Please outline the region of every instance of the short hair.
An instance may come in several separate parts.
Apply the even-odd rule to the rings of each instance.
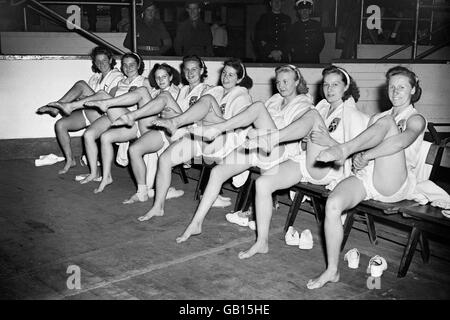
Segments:
[[[190,55],[184,56],[182,62],[180,66],[181,71],[181,79],[182,83],[187,84],[189,83],[185,77],[183,70],[185,66],[186,63],[192,61],[197,62],[199,67],[203,68],[203,72],[200,77],[200,80],[202,83],[207,76],[207,68],[205,63],[202,58],[194,54],[195,55]]]
[[[419,84],[419,80],[416,74],[412,71],[405,67],[401,66],[396,66],[389,69],[386,74],[387,84],[388,85],[391,78],[392,77],[396,75],[402,75],[407,77],[412,88],[415,88],[415,92],[412,96],[411,99],[411,103],[416,103],[414,102],[420,101],[419,100],[421,96],[422,90]]]
[[[360,96],[359,89],[355,81],[345,69],[333,65],[326,68],[322,71],[322,77],[323,77],[321,86],[323,87],[323,81],[326,75],[333,74],[337,74],[341,76],[341,78],[345,85],[349,85],[347,89],[344,93],[342,99],[344,101],[346,101],[349,97],[353,97],[356,103],[358,101]],[[323,93],[323,89],[321,92]]]
[[[166,63],[158,64],[158,63],[154,65],[154,66],[150,72],[149,77],[149,81],[151,86],[157,88],[155,89],[160,89],[156,81],[155,75],[157,70],[161,69],[166,71],[169,76],[172,76],[171,84],[179,85],[180,81],[180,76],[177,70],[172,67]]]
[[[142,75],[145,66],[141,56],[139,54],[132,52],[128,52],[124,54],[121,59],[121,70],[123,74],[123,67],[122,67],[124,59],[128,58],[132,58],[133,59],[137,62],[138,66],[138,74],[141,75]]]
[[[236,58],[230,58],[224,62],[224,67],[229,66],[236,70],[238,80],[240,80],[241,81],[237,84],[248,89],[250,89],[253,85],[253,80],[249,77],[247,73],[244,65],[240,59]]]
[[[109,61],[110,60],[111,60],[110,67],[112,70],[116,64],[116,61],[113,55],[113,52],[108,48],[100,46],[98,46],[93,48],[90,54],[90,55],[92,62],[91,70],[95,73],[99,73],[101,72],[95,64],[95,58],[99,55],[103,54],[107,56]]]
[[[187,0],[185,3],[185,8],[189,8],[187,7],[191,4],[197,4],[198,8],[201,9],[202,9],[202,2],[199,0]]]
[[[298,68],[293,65],[284,65],[277,67],[275,70],[275,74],[277,75],[282,72],[291,72],[295,74],[295,81],[299,80],[299,84],[297,85],[296,90],[297,94],[305,94],[309,92],[306,81]]]

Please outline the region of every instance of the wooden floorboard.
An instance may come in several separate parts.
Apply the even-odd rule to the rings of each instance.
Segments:
[[[269,253],[246,260],[238,260],[238,253],[249,248],[255,242],[256,234],[249,229],[228,223],[224,217],[232,208],[211,209],[203,225],[203,233],[182,244],[177,244],[174,239],[183,232],[195,210],[197,203],[193,200],[195,180],[185,186],[178,175],[173,175],[173,185],[186,191],[184,197],[167,201],[165,215],[143,223],[136,220],[150,208],[151,202],[126,205],[120,203],[136,190],[127,169],[113,166],[114,183],[101,194],[92,193],[97,183],[81,185],[73,180],[75,175],[85,172],[87,168],[77,167],[66,175],[58,176],[57,171],[62,164],[35,168],[32,160],[0,161],[0,229],[0,299],[150,299],[154,300],[175,299],[244,299],[249,300],[354,299],[450,299],[450,261],[439,257],[448,257],[448,247],[431,242],[432,256],[428,264],[423,264],[417,250],[407,276],[399,280],[396,275],[406,237],[391,227],[376,226],[381,236],[378,245],[371,245],[363,224],[357,223],[348,240],[345,251],[356,246],[361,253],[360,267],[356,270],[349,269],[341,258],[341,281],[310,292],[306,287],[307,281],[316,276],[325,268],[325,259],[319,227],[310,213],[300,211],[294,226],[298,230],[310,229],[314,237],[314,249],[305,251],[285,244],[283,230],[288,207],[284,204],[274,213],[271,228]],[[369,260],[375,253],[385,257],[389,267],[382,276],[380,290],[368,290],[366,268]],[[67,289],[67,268],[72,264],[81,268],[81,290]],[[194,178],[198,176],[198,170],[190,169],[187,174]],[[235,198],[235,193],[225,190],[225,195]]]

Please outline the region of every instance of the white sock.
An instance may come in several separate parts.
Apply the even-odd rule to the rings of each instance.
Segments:
[[[138,184],[137,193],[143,194],[141,193],[147,193],[147,185],[143,184]]]

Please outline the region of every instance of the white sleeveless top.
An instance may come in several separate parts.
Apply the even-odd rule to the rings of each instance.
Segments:
[[[120,80],[117,86],[117,90],[115,95],[116,97],[124,94],[129,92],[130,88],[135,87],[137,88],[143,86],[146,79],[146,78],[141,75],[138,75],[131,83],[127,83],[127,78]],[[137,105],[134,105],[127,108],[129,111],[133,111],[137,109]]]
[[[204,92],[211,88],[211,87],[204,83],[200,83],[196,86],[189,92],[190,87],[187,85],[183,86],[180,90],[179,94],[178,95],[177,102],[182,111],[184,112],[194,104],[196,103],[198,99],[202,96]]]
[[[423,141],[425,129],[423,131],[410,146],[404,149],[407,168],[409,173],[411,172],[417,175],[416,170],[419,164],[419,160],[421,152],[421,146]],[[417,114],[421,114],[411,105],[410,105],[394,118],[395,121],[400,131],[402,132],[406,130],[406,125],[407,121],[411,116]],[[376,116],[376,120],[386,115],[392,115],[394,109],[392,108],[384,112],[383,112]]]
[[[164,90],[162,91],[168,91],[175,100],[176,100],[179,94],[180,90],[181,89],[177,86],[173,84],[172,84]],[[152,88],[150,94],[153,99],[157,97],[160,94],[161,90],[162,89],[158,89]]]
[[[252,99],[248,91],[245,87],[237,86],[233,87],[225,96],[225,89],[221,86],[216,86],[204,93],[206,94],[210,94],[214,97],[222,111],[223,118],[227,120],[235,115],[239,113],[252,103]]]
[[[92,88],[94,92],[99,92],[97,91],[103,90],[109,93],[109,91],[113,88],[117,86],[118,82],[124,78],[126,78],[125,77],[122,72],[115,68],[108,72],[106,76],[102,78],[102,74],[100,73],[96,73],[91,76],[88,82],[88,85]]]

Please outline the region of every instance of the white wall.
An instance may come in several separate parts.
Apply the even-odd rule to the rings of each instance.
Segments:
[[[38,115],[34,113],[37,108],[49,102],[59,99],[77,80],[90,78],[91,61],[85,57],[67,57],[25,56],[20,57],[0,56],[0,139],[55,137],[53,127],[55,119],[47,115]],[[448,87],[450,68],[450,64],[412,64],[408,66],[418,74],[424,91],[421,99],[416,106],[429,121],[450,123],[450,109],[448,105],[450,98],[450,91]],[[356,80],[360,88],[361,98],[358,104],[361,109],[370,114],[379,111],[380,89],[384,84],[385,79],[384,74],[394,64],[370,64],[346,63],[339,65],[347,69]],[[264,67],[248,64],[247,68],[248,74],[254,79],[254,85],[250,92],[254,100],[264,100],[271,96],[271,80],[274,75],[273,66]],[[317,89],[321,78],[321,68],[302,68],[302,73],[307,81],[311,94],[318,99]],[[222,61],[207,61],[209,77],[206,82],[213,85],[217,84]],[[143,75],[147,75],[152,65],[162,60],[145,61],[147,67]],[[181,61],[172,59],[163,60],[178,68]]]

